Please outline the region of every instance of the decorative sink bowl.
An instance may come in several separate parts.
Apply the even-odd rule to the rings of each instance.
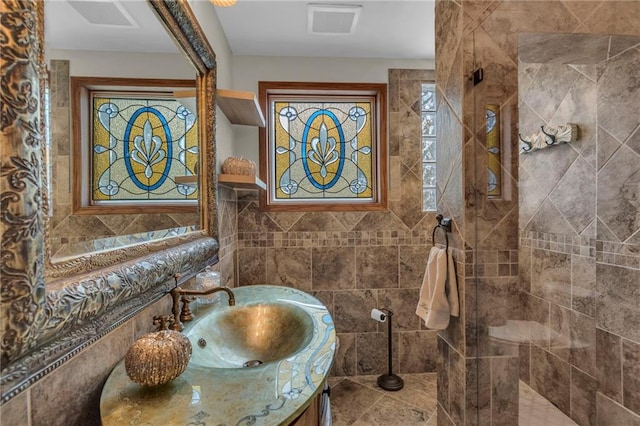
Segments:
[[[184,332],[192,343],[193,351],[191,363],[204,367],[221,368],[239,368],[254,367],[287,358],[306,348],[313,338],[314,324],[311,316],[303,307],[285,299],[252,304],[242,303],[242,287],[234,290],[239,305],[231,307],[216,304],[204,317]]]
[[[336,339],[334,324],[327,307],[311,295],[293,288],[267,285],[251,285],[233,289],[237,305],[229,308],[225,294],[208,305],[194,307],[195,320],[187,323],[183,332],[191,341],[193,348],[192,358],[183,374],[171,382],[156,388],[146,388],[135,383],[127,376],[123,359],[113,370],[103,388],[100,405],[102,426],[119,426],[124,424],[169,425],[191,424],[203,416],[232,425],[260,424],[285,425],[291,424],[322,390],[335,355]],[[250,368],[242,367],[247,361],[260,360],[264,363]],[[207,342],[203,348],[197,343],[201,337]]]

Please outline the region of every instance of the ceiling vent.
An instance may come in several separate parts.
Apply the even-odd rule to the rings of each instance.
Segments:
[[[308,4],[308,30],[310,34],[335,35],[345,35],[354,33],[362,6],[358,5],[333,4]]]
[[[137,24],[118,1],[82,0],[68,0],[69,5],[75,9],[82,17],[90,23],[96,25],[134,28],[138,28]]]

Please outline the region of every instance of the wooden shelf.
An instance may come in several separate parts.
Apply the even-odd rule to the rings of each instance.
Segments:
[[[248,125],[261,127],[265,127],[265,120],[255,95],[253,92],[218,89],[216,91],[216,102],[220,108],[232,124]]]
[[[255,176],[245,175],[218,174],[218,183],[235,189],[248,189],[255,190],[259,189],[266,190],[266,185],[262,180]],[[176,176],[174,179],[175,183],[192,186],[198,186],[198,176]]]
[[[258,190],[256,189],[266,190],[266,184],[260,179],[256,176],[244,175],[218,174],[218,183],[235,189],[245,189]]]
[[[175,176],[174,179],[175,183],[180,184],[191,186],[197,186],[198,184],[198,176]]]

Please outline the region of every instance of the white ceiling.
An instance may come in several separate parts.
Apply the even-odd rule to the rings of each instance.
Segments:
[[[229,42],[233,54],[240,55],[330,57],[434,59],[435,54],[434,27],[434,0],[340,0],[336,1],[300,0],[271,1],[267,0],[239,0],[235,6],[226,8],[214,7]],[[177,49],[145,0],[110,0],[135,21],[134,27],[120,27],[91,24],[65,0],[46,0],[45,5],[45,40],[49,48],[63,49],[160,52],[176,53]],[[314,35],[307,32],[307,7],[308,3],[319,4],[345,4],[362,6],[355,33],[350,35]],[[199,15],[197,19],[207,19]]]
[[[178,48],[169,36],[166,30],[146,1],[138,0],[111,1],[134,21],[134,25],[129,27],[109,25],[98,25],[90,23],[74,8],[65,0],[45,0],[45,43],[48,48],[56,49],[93,50],[162,53],[179,53]],[[86,4],[99,2],[88,0]]]
[[[360,0],[342,1],[296,0],[280,1],[258,0],[239,0],[234,7],[216,7],[216,11],[234,55],[336,57],[433,59],[435,55],[434,10],[435,0]],[[319,35],[309,34],[307,30],[307,6],[309,4],[332,4],[361,5],[362,7],[354,35]]]

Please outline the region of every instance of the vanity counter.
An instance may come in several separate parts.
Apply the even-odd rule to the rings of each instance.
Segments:
[[[173,425],[287,425],[294,421],[311,403],[321,391],[334,358],[336,343],[335,329],[331,316],[326,307],[311,295],[294,289],[267,285],[239,287],[233,290],[238,306],[272,303],[288,303],[306,311],[313,320],[312,336],[308,345],[286,358],[249,368],[220,368],[206,367],[192,361],[182,375],[167,384],[154,388],[143,387],[131,381],[127,375],[123,360],[115,367],[104,386],[100,403],[102,426],[119,426],[123,424],[168,426]],[[207,306],[196,313],[196,320],[186,326],[185,334],[208,314],[223,309],[235,309],[226,305],[226,298],[218,298],[217,302]]]

